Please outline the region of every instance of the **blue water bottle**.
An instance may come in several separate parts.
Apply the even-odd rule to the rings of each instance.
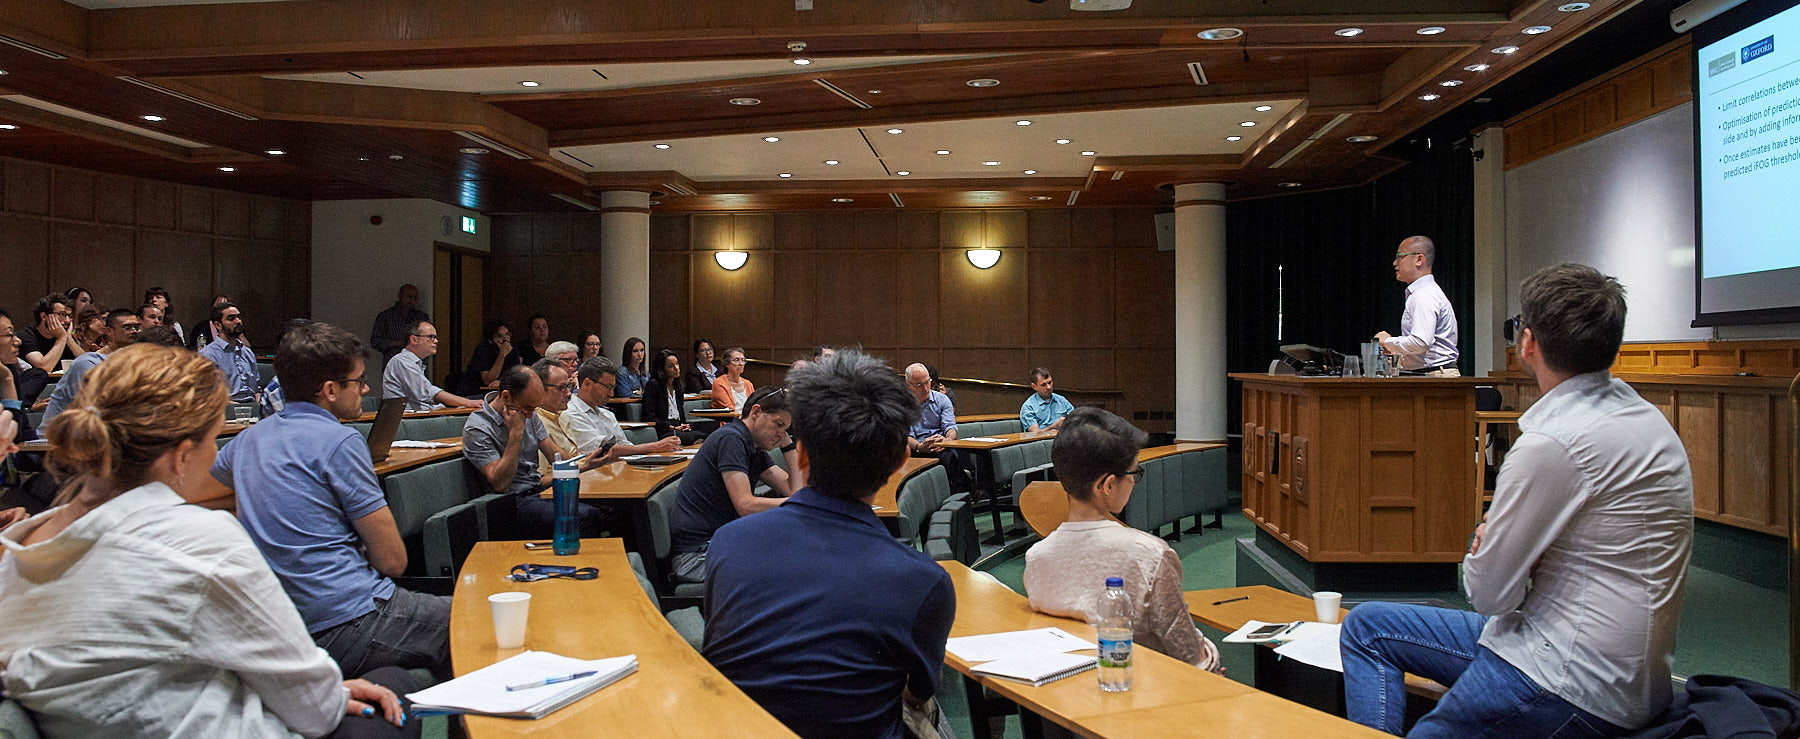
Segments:
[[[578,504],[579,478],[578,460],[563,461],[558,454],[552,465],[553,477],[553,498],[556,516],[553,544],[553,552],[558,556],[578,554],[580,547],[579,518],[577,508]]]

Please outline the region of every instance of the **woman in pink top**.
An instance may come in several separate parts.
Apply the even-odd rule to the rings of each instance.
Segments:
[[[737,347],[726,349],[725,373],[718,376],[712,384],[711,393],[711,406],[715,408],[724,408],[741,411],[745,399],[756,390],[752,382],[742,376],[746,363],[744,349]]]
[[[1162,538],[1123,525],[1113,516],[1124,508],[1142,472],[1135,460],[1148,436],[1117,415],[1095,408],[1082,407],[1067,415],[1051,449],[1054,470],[1069,496],[1069,519],[1027,551],[1024,583],[1033,609],[1055,615],[1092,620],[1107,577],[1121,577],[1132,600],[1134,641],[1140,645],[1207,670],[1221,673],[1217,649],[1194,625],[1182,596],[1182,567],[1178,556]]]

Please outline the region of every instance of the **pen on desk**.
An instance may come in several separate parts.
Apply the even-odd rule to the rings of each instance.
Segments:
[[[1248,600],[1250,596],[1240,596],[1234,598],[1213,602],[1212,605],[1216,606],[1239,601]]]
[[[508,685],[506,691],[520,691],[583,678],[595,675],[597,671],[587,671],[579,673]]]

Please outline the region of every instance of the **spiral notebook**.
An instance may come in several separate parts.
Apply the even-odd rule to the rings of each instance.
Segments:
[[[598,660],[580,660],[540,651],[525,651],[514,656],[457,678],[408,695],[414,715],[458,713],[529,719],[537,719],[578,700],[636,671],[638,666],[635,654]],[[507,685],[593,671],[591,676],[520,690],[508,690]]]
[[[1059,652],[1029,652],[1011,656],[977,665],[973,668],[974,672],[1032,685],[1039,686],[1097,668],[1097,658],[1093,655]]]

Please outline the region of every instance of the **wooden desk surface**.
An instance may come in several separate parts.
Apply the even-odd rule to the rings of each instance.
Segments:
[[[979,438],[998,439],[998,441],[975,441],[970,438],[960,438],[943,442],[938,446],[945,448],[973,450],[987,450],[1015,445],[1038,440],[1055,438],[1056,430],[1033,432],[1020,432],[991,436],[977,437]]]
[[[1503,422],[1516,422],[1522,415],[1523,411],[1476,411],[1475,414],[1476,421]]]
[[[1207,736],[1242,738],[1345,737],[1366,737],[1372,739],[1389,735],[1268,693],[1253,690],[1249,693],[1182,705],[1165,706],[1098,716],[1085,722],[1091,736],[1143,739]]]
[[[905,480],[927,468],[940,463],[937,458],[908,457],[899,468],[875,494],[872,503],[875,507],[877,516],[883,518],[898,517],[897,501],[897,491]]]
[[[1157,447],[1151,447],[1141,450],[1137,458],[1140,463],[1181,453],[1226,448],[1227,444],[1223,442],[1178,442],[1174,444]]]
[[[721,420],[739,417],[740,413],[735,409],[717,409],[710,408],[688,411],[688,416],[696,416]]]
[[[418,418],[444,416],[468,416],[476,409],[470,408],[457,408],[447,407],[430,411],[420,412],[407,412],[403,414],[403,418]],[[377,410],[363,413],[353,420],[359,422],[374,422],[378,414]]]
[[[1496,384],[1493,378],[1479,377],[1405,376],[1390,378],[1278,375],[1271,375],[1264,373],[1231,373],[1227,375],[1232,379],[1248,383],[1266,383],[1295,386],[1302,385],[1328,389],[1367,389],[1373,387],[1400,389],[1411,387],[1440,387],[1488,385]]]
[[[655,425],[651,422],[635,421],[626,421],[624,422],[619,422],[619,426],[623,429],[649,428]]]
[[[996,414],[980,414],[957,416],[954,419],[959,423],[987,422],[996,421],[1015,420],[1019,418],[1019,414],[1015,413],[998,413]]]
[[[1235,631],[1252,619],[1267,622],[1311,621],[1317,618],[1312,599],[1269,586],[1251,586],[1190,591],[1183,593],[1191,617],[1209,627],[1227,632]],[[1439,699],[1447,688],[1433,681],[1407,673],[1406,678],[1408,692],[1433,699]],[[1218,605],[1214,603],[1245,596],[1249,599]],[[1339,622],[1349,613],[1349,609],[1340,609]]]
[[[587,737],[616,732],[639,737],[794,737],[793,733],[738,689],[687,644],[644,595],[627,562],[620,539],[584,539],[580,554],[563,557],[523,549],[523,542],[478,542],[465,562],[455,588],[451,617],[451,657],[456,674],[465,674],[520,652],[496,649],[488,595],[514,590],[531,593],[525,648],[552,652],[580,660],[636,654],[640,668],[633,674],[537,721],[467,716],[468,735],[476,739],[530,735],[534,737]],[[538,562],[598,568],[599,578],[589,581],[554,579],[518,584],[503,579],[513,565]]]
[[[605,402],[609,405],[624,405],[637,404],[641,402],[640,397],[630,396],[624,397],[614,397],[610,398]]]
[[[374,470],[377,476],[385,475],[460,456],[462,451],[462,439],[457,437],[432,440],[450,444],[450,446],[439,448],[392,448],[388,458],[374,465]]]
[[[581,473],[579,498],[583,499],[620,500],[644,499],[662,483],[684,471],[689,462],[685,461],[658,467],[636,467],[622,460]],[[551,491],[545,490],[541,495],[546,498],[551,497]]]

